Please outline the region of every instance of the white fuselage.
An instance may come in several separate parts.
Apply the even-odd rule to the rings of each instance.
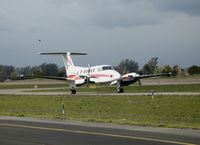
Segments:
[[[85,79],[86,77],[89,78],[90,82],[97,83],[106,83],[111,82],[117,80],[122,76],[109,65],[97,65],[99,66],[85,67],[71,66],[66,69],[67,75],[67,79],[71,80],[75,80],[75,84],[77,85],[81,85],[85,83],[86,82]]]
[[[55,52],[53,53],[38,53],[41,55],[60,55],[62,56],[65,67],[67,80],[72,81],[76,84],[74,85],[82,85],[89,82],[94,83],[106,83],[114,81],[120,79],[121,75],[116,71],[114,70],[112,66],[108,65],[100,65],[89,67],[91,66],[85,67],[83,67],[75,66],[71,57],[71,55],[87,55],[84,53],[80,53],[62,52]]]

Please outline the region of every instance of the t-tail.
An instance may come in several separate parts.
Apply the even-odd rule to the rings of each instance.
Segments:
[[[64,65],[66,70],[66,74],[67,74],[72,71],[73,71],[73,70],[75,66],[71,57],[71,55],[87,55],[87,53],[79,53],[65,52],[55,52],[53,53],[38,53],[41,55],[61,55],[63,59]]]

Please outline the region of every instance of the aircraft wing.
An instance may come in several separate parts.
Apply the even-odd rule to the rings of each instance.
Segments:
[[[134,78],[139,79],[148,78],[153,77],[166,76],[171,76],[171,73],[163,73],[159,74],[154,74],[146,75],[142,75],[134,77]]]
[[[48,79],[61,80],[65,81],[68,80],[66,77],[58,77],[48,76],[44,76],[30,75],[20,75],[21,78],[39,78]]]
[[[171,73],[167,73],[155,74],[145,75],[141,75],[134,73],[131,73],[127,74],[123,76],[118,80],[116,80],[110,83],[110,85],[126,86],[127,86],[136,82],[139,81],[140,86],[141,84],[140,79],[148,78],[152,77],[167,76],[171,76]]]

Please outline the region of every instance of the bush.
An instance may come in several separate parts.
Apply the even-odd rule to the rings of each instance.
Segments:
[[[200,74],[200,66],[193,65],[193,67],[192,65],[189,69],[188,67],[188,73],[191,75]]]

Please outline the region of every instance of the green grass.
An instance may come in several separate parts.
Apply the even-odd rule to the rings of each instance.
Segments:
[[[77,120],[95,122],[106,122],[120,124],[129,124],[149,126],[176,127],[181,128],[196,128],[200,129],[200,96],[154,96],[154,100],[149,96],[77,96],[34,96],[18,96],[0,95],[0,115],[17,116],[22,116],[44,118],[66,119],[73,120]],[[61,104],[63,98],[65,106],[65,114],[61,114]]]

